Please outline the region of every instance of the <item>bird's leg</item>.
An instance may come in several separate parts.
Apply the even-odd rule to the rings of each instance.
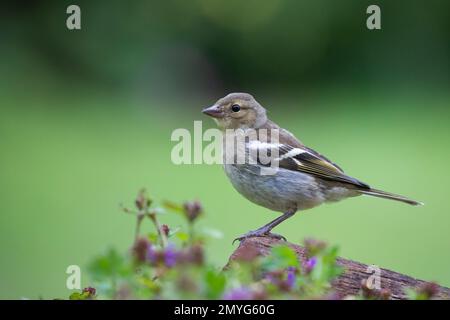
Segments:
[[[235,239],[234,239],[233,243],[237,240],[241,241],[251,237],[270,237],[283,240],[286,241],[286,238],[284,236],[272,233],[271,234],[271,230],[284,221],[289,218],[293,216],[296,212],[296,210],[289,210],[282,215],[263,226],[257,229],[258,230],[251,231]]]

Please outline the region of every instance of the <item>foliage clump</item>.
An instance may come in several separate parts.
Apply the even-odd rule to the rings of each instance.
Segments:
[[[122,254],[112,249],[92,260],[89,266],[89,272],[94,286],[83,289],[81,293],[75,292],[69,298],[75,300],[98,299],[228,299],[232,300],[293,299],[390,299],[390,292],[376,292],[362,285],[360,296],[344,297],[332,289],[331,282],[344,271],[336,263],[338,251],[336,246],[328,246],[325,242],[312,239],[305,239],[306,256],[301,262],[293,249],[287,245],[280,245],[272,248],[270,254],[262,256],[254,249],[250,248],[240,254],[238,258],[232,261],[224,268],[219,268],[207,262],[205,250],[208,238],[218,233],[197,228],[196,222],[204,213],[202,205],[197,201],[187,202],[181,205],[171,202],[165,202],[163,208],[153,206],[153,202],[142,189],[135,200],[135,210],[122,208],[124,212],[134,215],[136,219],[135,240],[129,252]],[[186,231],[170,228],[167,224],[160,224],[160,216],[167,211],[178,213],[186,222]],[[436,290],[429,285],[415,295],[410,293],[411,298],[424,299],[431,298]],[[143,235],[140,230],[143,219],[150,219],[155,229]]]

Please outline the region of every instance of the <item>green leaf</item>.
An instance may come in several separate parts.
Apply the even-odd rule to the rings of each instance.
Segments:
[[[150,243],[154,244],[158,243],[159,239],[159,235],[155,232],[152,232],[148,234],[147,237],[150,242]]]
[[[282,245],[280,246],[272,247],[271,254],[264,258],[263,263],[263,268],[270,271],[275,270],[284,269],[290,267],[299,267],[299,262],[298,257],[293,249],[286,245]]]
[[[339,275],[343,272],[343,268],[342,268],[336,264],[336,260],[338,252],[338,247],[334,246],[327,249],[316,256],[317,260],[316,266],[315,266],[310,275],[311,279],[316,282],[318,286],[324,287],[328,286],[328,283]]]
[[[73,292],[69,297],[70,300],[86,300],[91,298],[89,293],[88,292],[84,292],[78,293],[80,292]]]
[[[404,289],[405,293],[409,300],[425,300],[421,298],[413,288],[407,287],[408,288]]]
[[[81,293],[77,292],[73,292],[75,293],[72,293],[69,297],[70,300],[84,300]]]
[[[116,250],[111,249],[104,255],[99,256],[92,261],[88,267],[90,273],[94,280],[100,281],[106,278],[113,278],[119,275],[123,275],[126,271],[125,260]]]
[[[184,208],[180,205],[176,203],[169,201],[164,201],[163,204],[164,207],[168,209],[177,213],[185,215],[184,214]]]
[[[226,284],[226,279],[225,275],[221,272],[217,272],[211,269],[206,271],[205,276],[205,281],[207,288],[207,295],[208,299],[216,299],[221,297],[224,291]]]
[[[174,235],[182,242],[188,242],[189,240],[189,234],[185,232],[179,231],[181,232],[178,232]]]
[[[171,229],[169,230],[169,234],[168,236],[169,238],[173,236],[179,232],[180,232],[181,228],[182,227],[177,227],[173,229]]]

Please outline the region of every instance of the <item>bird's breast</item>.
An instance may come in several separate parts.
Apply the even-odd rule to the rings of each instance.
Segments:
[[[224,170],[229,179],[236,190],[249,200],[259,205],[275,211],[285,212],[294,208],[301,210],[311,208],[320,204],[326,200],[318,182],[313,176],[299,172],[279,168],[272,174],[261,174],[261,170],[265,168],[259,165],[245,164],[224,164]]]

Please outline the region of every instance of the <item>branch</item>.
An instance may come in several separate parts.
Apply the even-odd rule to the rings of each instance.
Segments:
[[[337,264],[343,267],[345,271],[332,284],[334,289],[339,293],[343,295],[356,295],[360,292],[362,282],[367,280],[374,273],[368,269],[368,265],[342,258],[337,258]],[[405,288],[412,288],[416,289],[426,284],[426,282],[389,270],[380,268],[381,272],[380,276],[381,280],[381,289],[387,289],[391,294],[391,299],[406,299]],[[294,244],[266,237],[249,238],[243,241],[230,257],[229,261],[238,260],[250,249],[252,250],[256,249],[261,255],[268,255],[272,247],[279,244],[286,244],[293,248],[297,254],[299,260],[303,261],[306,256],[305,248]],[[439,287],[439,291],[436,298],[441,299],[450,299],[450,289],[445,287]]]

